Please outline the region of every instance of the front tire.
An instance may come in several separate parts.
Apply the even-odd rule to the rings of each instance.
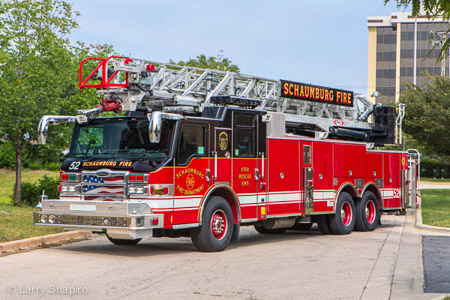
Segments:
[[[377,198],[374,193],[368,191],[363,194],[363,196],[361,199],[356,205],[356,223],[355,225],[357,230],[364,231],[371,231],[375,230],[379,221],[380,215]]]
[[[348,234],[352,232],[355,226],[355,205],[352,196],[346,192],[342,192],[339,196],[336,205],[336,211],[334,215],[329,215],[329,221],[331,230],[336,234]]]
[[[202,222],[200,227],[191,229],[191,239],[194,245],[198,250],[206,252],[215,252],[222,251],[230,244],[233,234],[233,217],[231,208],[225,199],[219,196],[214,196],[207,203],[202,215]]]
[[[130,246],[138,244],[141,240],[140,238],[138,239],[131,240],[125,239],[119,239],[111,238],[107,233],[106,235],[107,237],[110,242],[116,245],[126,246]]]

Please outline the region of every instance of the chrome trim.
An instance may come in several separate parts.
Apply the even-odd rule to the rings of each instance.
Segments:
[[[86,196],[91,197],[101,197],[116,198],[122,200],[120,201],[126,200],[130,198],[128,191],[128,179],[129,171],[119,171],[103,168],[105,169],[93,170],[84,170],[80,173],[80,177],[81,191],[80,191],[82,199],[84,200]],[[123,188],[123,193],[118,194],[92,193],[86,194],[83,190],[83,186],[99,186],[118,187]],[[109,184],[94,183],[90,183],[84,182],[84,177],[85,175],[89,176],[94,175],[92,176],[97,176],[102,178],[106,178],[112,176],[123,176],[123,183]],[[102,173],[109,174],[106,176],[100,176],[99,173],[103,175]]]
[[[347,184],[342,185],[339,189],[335,194],[335,200],[333,205],[333,209],[332,213],[335,213],[336,209],[337,199],[339,198],[340,194],[342,191],[346,186],[350,186],[353,190],[356,195],[358,195],[358,193],[356,189],[353,184],[349,183],[345,183]]]
[[[199,227],[201,225],[198,223],[190,223],[188,224],[183,224],[177,225],[173,225],[173,229],[183,229]]]
[[[268,215],[267,214],[266,219],[275,218],[293,217],[303,216],[302,215],[304,214],[300,213],[292,213],[290,214],[282,214],[272,215]]]
[[[129,215],[110,215],[88,214],[80,212],[74,213],[63,213],[47,212],[35,211],[33,214],[33,225],[50,226],[54,226],[66,228],[74,227],[75,228],[98,229],[115,229],[140,230],[162,228],[164,227],[164,214],[151,214]],[[58,219],[63,220],[58,223],[44,223],[40,222],[42,215],[54,216]],[[114,226],[108,224],[98,224],[100,220],[104,219],[114,219],[116,222],[121,221]],[[157,225],[153,225],[152,221],[155,217],[159,220]],[[84,224],[90,222],[94,224]]]
[[[202,222],[202,216],[205,205],[208,201],[210,195],[219,188],[223,188],[228,190],[233,196],[233,199],[235,203],[237,209],[238,223],[242,222],[241,221],[241,213],[240,204],[236,195],[232,188],[226,185],[222,184],[218,185],[217,184],[213,186],[203,198],[202,201],[199,214],[199,224],[203,223]]]
[[[110,175],[107,176],[116,175],[123,175],[125,176],[129,174],[131,172],[127,171],[118,171],[107,169],[100,169],[95,171],[83,170],[81,174],[82,175],[95,175],[101,177],[108,177],[106,176],[101,176],[96,173],[101,173],[106,172]]]
[[[384,210],[384,206],[383,201],[384,200],[379,189],[377,185],[373,183],[369,183],[367,184],[366,184],[361,193],[361,195],[364,195],[365,192],[369,186],[373,186],[375,188],[376,192],[376,196],[380,197],[379,198],[379,210]]]
[[[258,220],[258,218],[250,218],[248,219],[242,219],[240,223],[246,223],[257,222]]]

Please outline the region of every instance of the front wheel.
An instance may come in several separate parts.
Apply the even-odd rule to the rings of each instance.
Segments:
[[[110,242],[116,245],[130,246],[138,244],[141,240],[140,238],[138,239],[130,239],[132,240],[124,239],[119,239],[111,238],[107,233],[106,235],[107,237]]]
[[[353,199],[350,194],[346,192],[342,192],[339,196],[336,205],[336,210],[334,215],[329,215],[329,221],[331,230],[336,234],[348,234],[352,232],[355,226],[355,207]]]
[[[208,252],[215,252],[224,250],[229,244],[233,235],[233,217],[231,208],[225,199],[219,196],[215,196],[208,201],[202,215],[202,222],[200,227],[191,229],[191,239],[194,245],[198,250]]]
[[[377,199],[374,193],[368,191],[363,194],[363,196],[361,199],[356,205],[356,229],[362,231],[372,231],[376,229],[380,216]]]

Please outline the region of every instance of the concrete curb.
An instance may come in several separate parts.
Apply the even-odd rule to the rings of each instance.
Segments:
[[[44,245],[50,245],[61,244],[59,243],[75,240],[86,239],[93,234],[89,231],[71,231],[67,232],[37,237],[3,243],[0,243],[0,254],[3,254],[20,250],[25,250],[40,247]]]
[[[415,223],[416,227],[429,230],[438,231],[442,231],[448,233],[450,233],[450,228],[427,225],[423,224],[422,219],[422,209],[421,200],[419,197],[417,201],[418,207],[416,210],[416,218]]]

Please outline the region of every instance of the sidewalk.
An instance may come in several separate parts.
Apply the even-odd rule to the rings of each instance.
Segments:
[[[420,185],[420,189],[450,189],[450,182],[430,182],[426,181],[428,182],[421,182]]]

